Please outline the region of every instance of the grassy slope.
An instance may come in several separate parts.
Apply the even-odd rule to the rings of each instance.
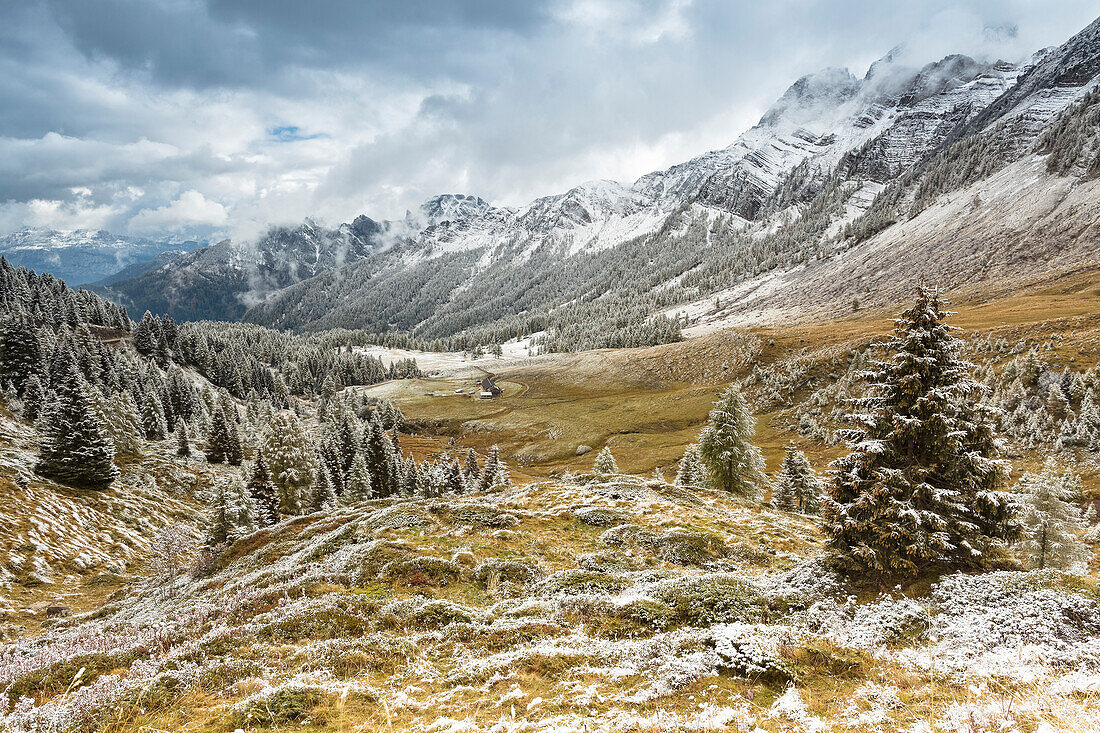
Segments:
[[[454,390],[471,388],[472,380],[460,377],[393,382],[367,389],[395,401],[420,430],[482,451],[498,442],[506,454],[537,476],[589,470],[594,454],[575,456],[577,446],[610,447],[624,470],[645,475],[657,468],[672,473],[685,445],[693,442],[715,397],[728,382],[746,377],[753,365],[778,364],[808,352],[859,344],[889,332],[889,311],[861,311],[840,320],[715,334],[681,343],[636,350],[588,352],[500,370],[506,387],[504,396],[489,403]],[[1100,270],[1090,269],[1051,281],[1040,281],[1012,297],[985,300],[980,293],[956,294],[951,321],[968,339],[989,334],[1013,342],[1026,338],[1049,347],[1043,358],[1084,371],[1100,359]],[[784,444],[794,436],[768,414],[759,415],[757,442],[764,451],[769,470],[778,468]],[[837,449],[801,442],[819,470],[838,453]],[[1086,487],[1100,494],[1100,475],[1086,469]]]

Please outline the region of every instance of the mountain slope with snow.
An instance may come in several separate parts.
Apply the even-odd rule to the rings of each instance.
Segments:
[[[1090,91],[1100,68],[1099,20],[1058,48],[1042,50],[1024,64],[977,60],[957,53],[918,68],[906,64],[903,51],[890,52],[859,79],[846,70],[829,69],[798,79],[754,125],[730,145],[628,183],[592,181],[514,209],[497,207],[471,195],[437,196],[400,221],[377,224],[350,249],[342,232],[357,230],[353,223],[320,237],[344,256],[313,256],[315,238],[305,225],[293,236],[264,238],[252,244],[229,243],[176,261],[117,289],[133,304],[183,317],[238,318],[289,329],[340,327],[407,331],[423,339],[453,338],[478,343],[507,340],[519,334],[550,333],[544,348],[569,347],[581,330],[610,332],[585,345],[638,345],[676,336],[676,324],[645,325],[654,313],[671,313],[762,275],[803,271],[804,265],[841,256],[899,222],[903,223],[946,196],[1050,145],[1044,136],[1066,110]],[[218,302],[194,307],[212,289],[225,294]],[[798,288],[795,274],[785,280]]]

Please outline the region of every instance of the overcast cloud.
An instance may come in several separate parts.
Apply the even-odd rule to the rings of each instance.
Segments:
[[[955,52],[1020,61],[1041,47],[1059,44],[1095,18],[1096,0],[1025,1],[866,0],[735,2],[731,0],[395,0],[390,2],[273,0],[0,0],[0,234],[26,226],[105,228],[126,234],[249,237],[272,223],[294,223],[308,216],[333,224],[362,214],[394,219],[436,192],[474,193],[500,205],[517,205],[597,177],[627,180],[732,142],[799,76],[829,66],[849,67],[856,74],[901,42],[915,65]]]

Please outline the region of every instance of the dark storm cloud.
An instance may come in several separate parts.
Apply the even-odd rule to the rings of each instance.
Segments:
[[[539,4],[512,0],[484,0],[477,2],[410,2],[338,0],[324,3],[293,0],[182,2],[151,2],[147,0],[97,0],[90,2],[51,0],[48,11],[78,49],[89,58],[108,57],[130,70],[147,73],[164,84],[197,86],[269,83],[288,67],[355,68],[367,63],[381,63],[387,71],[415,75],[447,74],[457,70],[450,66],[468,56],[469,43],[490,49],[499,34],[527,34],[547,20]]]
[[[597,177],[627,179],[733,141],[797,77],[827,66],[849,67],[856,73],[901,41],[915,64],[955,52],[1020,59],[1042,46],[1059,43],[1092,20],[1095,3],[1077,0],[1058,2],[921,0],[903,4],[859,0],[743,2],[723,0],[502,0],[418,2],[187,0],[0,0],[0,231],[25,225],[102,226],[118,229],[221,227],[236,234],[309,215],[337,222],[362,212],[389,218],[440,191],[469,192],[510,206]]]

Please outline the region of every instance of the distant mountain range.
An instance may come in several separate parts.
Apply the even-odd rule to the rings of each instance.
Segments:
[[[817,308],[888,296],[917,276],[952,286],[977,280],[1033,274],[1037,263],[1059,267],[1099,258],[1096,239],[1050,237],[1052,222],[1092,231],[1100,204],[1090,186],[1100,148],[1097,131],[1100,19],[1060,47],[1038,51],[1027,63],[987,62],[956,54],[919,68],[908,67],[897,50],[874,63],[862,78],[833,68],[800,78],[734,144],[627,183],[593,181],[515,209],[495,207],[476,196],[441,194],[399,221],[375,221],[365,216],[331,230],[308,221],[297,228],[275,228],[255,242],[221,242],[100,288],[139,313],[146,308],[181,318],[244,319],[291,330],[342,327],[408,331],[424,340],[461,336],[486,343],[534,332],[573,343],[586,331],[605,332],[585,345],[631,345],[665,337],[646,333],[660,312],[687,326],[721,318],[732,321],[803,316]],[[965,229],[968,239],[985,241],[978,254],[958,237]],[[1055,202],[1039,194],[1057,189],[1065,194]],[[1063,208],[1072,192],[1076,208]]]
[[[183,253],[202,247],[205,243],[172,239],[148,239],[115,235],[103,230],[60,231],[41,228],[28,228],[0,237],[0,255],[15,265],[21,265],[39,272],[49,272],[73,285],[84,285],[113,275],[135,264],[152,260],[168,252]]]

